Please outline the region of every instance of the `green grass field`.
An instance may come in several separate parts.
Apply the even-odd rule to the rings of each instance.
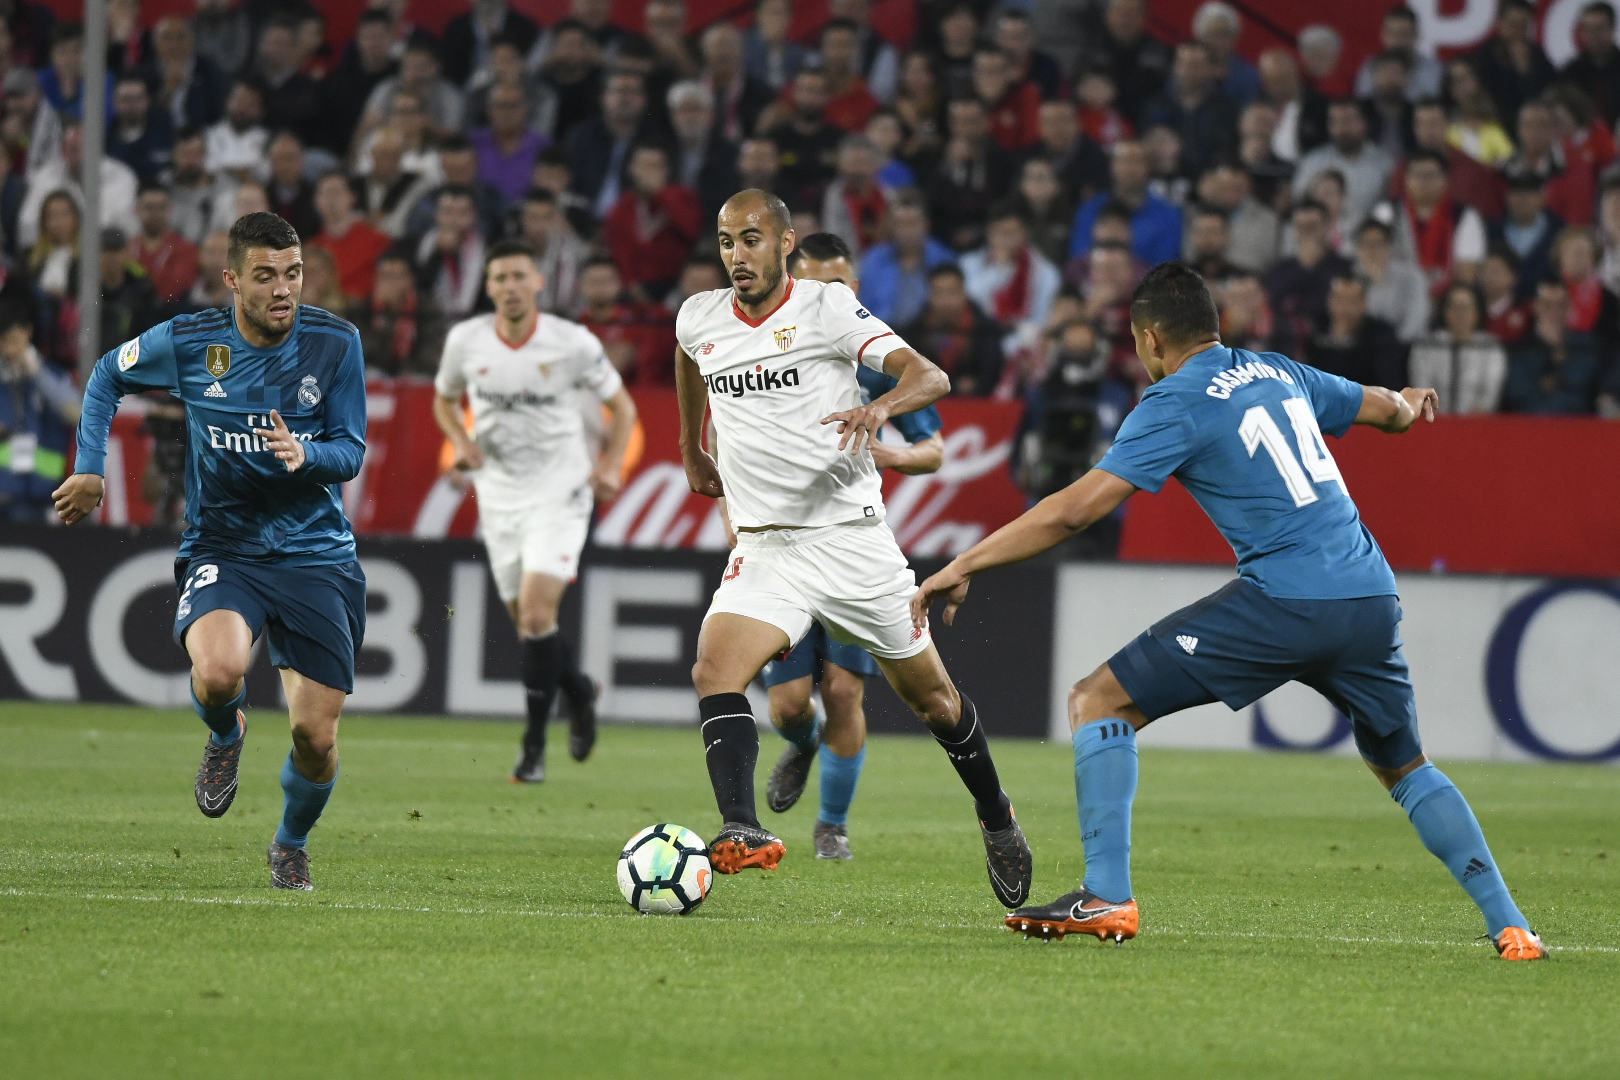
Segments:
[[[930,739],[875,738],[850,826],[856,861],[832,865],[810,857],[814,794],[773,824],[790,847],[781,871],[720,879],[706,904],[688,919],[637,917],[615,889],[615,853],[638,827],[668,819],[710,834],[717,825],[696,732],[609,728],[588,765],[576,765],[554,744],[550,782],[532,789],[506,783],[518,730],[511,723],[346,719],[341,784],[311,843],[315,894],[272,893],[262,855],[281,810],[276,774],[289,742],[279,716],[257,712],[235,806],[223,821],[204,820],[190,795],[204,730],[189,713],[0,704],[0,1073],[14,1077],[744,1077],[1195,1077],[1616,1076],[1620,1066],[1613,1016],[1619,995],[1620,771],[1593,766],[1455,765],[1448,769],[1476,808],[1521,905],[1557,951],[1545,964],[1505,964],[1480,942],[1481,919],[1367,772],[1355,761],[1288,755],[1144,752],[1134,840],[1143,936],[1119,949],[1079,937],[1046,946],[1002,930],[967,797]],[[1081,871],[1068,747],[1001,740],[995,752],[1035,851],[1038,899],[1072,888]],[[780,743],[765,741],[759,786]]]

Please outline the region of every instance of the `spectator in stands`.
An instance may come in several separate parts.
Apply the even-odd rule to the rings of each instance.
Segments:
[[[360,175],[367,175],[373,170],[372,147],[388,133],[397,138],[402,148],[400,164],[402,169],[420,176],[435,184],[443,182],[442,154],[444,145],[453,142],[459,145],[466,141],[464,136],[456,135],[442,142],[435,137],[429,127],[427,113],[420,99],[413,91],[399,90],[391,99],[390,112],[383,125],[371,129],[359,139],[354,171]],[[476,172],[476,156],[472,169]]]
[[[321,121],[316,127],[314,142],[340,159],[347,158],[367,102],[379,85],[397,74],[398,66],[391,53],[392,37],[392,19],[387,13],[372,8],[362,14],[353,39],[353,48],[347,51],[337,66],[323,80],[320,85]]]
[[[235,299],[223,279],[223,271],[227,269],[229,241],[228,232],[216,231],[206,235],[199,246],[199,274],[191,289],[180,305],[183,311],[194,312],[217,307],[229,307]]]
[[[1410,8],[1400,4],[1385,13],[1380,31],[1381,52],[1363,62],[1357,73],[1355,91],[1359,97],[1371,96],[1374,80],[1374,68],[1378,57],[1392,52],[1401,54],[1407,61],[1409,75],[1405,90],[1409,101],[1437,97],[1441,93],[1442,70],[1435,58],[1418,50],[1418,29],[1416,16]]]
[[[1521,109],[1517,126],[1519,151],[1501,169],[1511,182],[1516,177],[1531,176],[1540,181],[1547,208],[1570,225],[1584,225],[1591,222],[1595,211],[1595,176],[1590,164],[1569,152],[1569,148],[1557,140],[1552,111],[1543,99],[1527,102]]]
[[[160,319],[160,300],[155,287],[143,268],[129,254],[129,236],[116,226],[103,229],[100,263],[101,297],[99,349],[103,352],[113,349],[155,325]]]
[[[1149,34],[1146,28],[1146,0],[1107,0],[1101,26],[1092,39],[1086,66],[1102,67],[1111,71],[1120,101],[1139,106],[1158,95],[1170,77],[1173,55],[1169,46]]]
[[[902,121],[905,137],[899,153],[903,159],[919,163],[942,148],[943,119],[945,99],[941,79],[932,54],[915,50],[902,59],[900,88],[894,102],[895,111]]]
[[[1181,139],[1175,130],[1164,124],[1153,124],[1144,130],[1141,141],[1147,156],[1149,168],[1148,190],[1153,195],[1171,204],[1179,207],[1185,204],[1191,192],[1192,181],[1183,163]]]
[[[40,88],[46,102],[64,119],[81,119],[83,114],[82,92],[83,88],[84,40],[82,24],[73,22],[60,22],[53,27],[50,34],[50,63],[40,68],[38,73]]]
[[[520,207],[519,237],[536,252],[536,260],[545,281],[539,296],[539,305],[542,310],[566,315],[574,310],[578,296],[578,279],[581,268],[590,256],[590,250],[570,226],[552,192],[536,187],[525,194]]]
[[[0,120],[0,138],[12,172],[26,180],[26,176],[60,154],[62,123],[57,113],[45,103],[36,73],[28,68],[13,67],[3,75],[4,113]]]
[[[781,156],[774,141],[765,136],[755,136],[744,141],[738,151],[738,176],[739,190],[751,188],[777,193],[778,181],[781,164]]]
[[[1486,330],[1501,343],[1510,347],[1522,339],[1530,324],[1529,308],[1518,298],[1518,259],[1511,249],[1503,245],[1495,245],[1489,250],[1481,269],[1480,278]]]
[[[701,72],[701,62],[694,38],[685,35],[686,9],[682,0],[649,0],[643,11],[645,37],[652,48],[654,59],[654,72],[649,84],[649,96],[655,101],[662,101],[673,82],[697,78]]]
[[[1054,100],[1063,96],[1064,80],[1062,67],[1053,57],[1036,47],[1036,35],[1028,12],[1005,5],[997,14],[994,32],[995,45],[1008,57],[1013,81],[1034,84],[1042,100]],[[843,4],[866,6],[866,0],[838,0]],[[898,60],[896,56],[895,69],[898,78]],[[886,100],[883,95],[874,89],[880,98]]]
[[[862,259],[860,269],[861,301],[875,316],[891,326],[905,326],[914,321],[926,305],[928,293],[927,273],[953,260],[953,251],[930,235],[928,215],[921,202],[911,195],[900,195],[890,206],[889,239],[868,250]]]
[[[271,208],[266,185],[254,180],[246,180],[235,185],[232,192],[233,197],[229,204],[222,204],[220,208],[222,212],[215,222],[216,226],[227,231],[236,220],[251,213],[269,212]]]
[[[870,92],[880,103],[887,105],[893,102],[899,83],[899,53],[872,29],[871,22],[871,6],[868,0],[830,0],[829,13],[835,19],[849,20],[857,29],[857,72]]]
[[[174,130],[207,126],[220,120],[230,87],[229,79],[214,57],[199,53],[192,23],[178,16],[168,16],[158,21],[153,31],[154,54],[156,62],[153,83],[157,107],[166,114]]]
[[[631,185],[604,221],[603,242],[639,302],[660,301],[675,281],[702,226],[702,212],[696,195],[690,189],[672,182],[668,154],[661,146],[647,145],[633,149],[627,169]]]
[[[1616,19],[1614,6],[1606,0],[1599,0],[1582,6],[1574,31],[1579,53],[1562,68],[1560,77],[1583,90],[1610,125],[1620,119],[1620,47],[1616,47]]]
[[[1524,103],[1540,95],[1556,79],[1557,73],[1534,35],[1535,5],[1531,0],[1501,0],[1498,6],[1494,34],[1467,57],[1478,76],[1478,80],[1492,97],[1497,117],[1515,117]]]
[[[0,470],[0,518],[13,523],[44,524],[52,504],[51,493],[64,479],[71,434],[80,414],[80,394],[68,375],[44,363],[31,341],[33,328],[25,310],[7,309],[0,312],[0,387],[0,428],[11,441],[8,467]],[[31,464],[18,456],[24,438],[32,440]]]
[[[1412,116],[1414,150],[1427,150],[1443,154],[1447,163],[1448,191],[1455,202],[1472,207],[1488,222],[1500,218],[1503,211],[1504,184],[1499,174],[1450,142],[1450,121],[1440,101],[1426,100],[1414,104]],[[1405,191],[1404,160],[1393,169],[1389,189],[1393,197]]]
[[[1394,51],[1387,51],[1373,59],[1371,92],[1365,100],[1365,111],[1369,119],[1369,139],[1380,147],[1391,161],[1398,160],[1412,145],[1411,120],[1411,104],[1405,93],[1409,72],[1407,55]]]
[[[1439,411],[1444,413],[1479,414],[1496,412],[1507,370],[1507,354],[1502,344],[1483,327],[1483,301],[1474,287],[1454,281],[1440,296],[1440,322],[1434,330],[1412,346],[1409,362],[1411,383],[1436,389]]]
[[[532,50],[539,38],[539,27],[529,18],[512,10],[506,0],[476,0],[470,10],[453,18],[445,25],[442,43],[444,77],[458,86],[465,86],[475,74],[486,71],[490,65],[495,41],[504,38],[513,43],[524,57]]]
[[[1488,230],[1487,238],[1490,245],[1502,245],[1514,252],[1519,264],[1518,300],[1529,300],[1534,294],[1537,283],[1549,276],[1552,270],[1551,255],[1553,242],[1566,222],[1546,208],[1542,182],[1532,173],[1509,175],[1505,217]]]
[[[141,184],[137,200],[137,213],[141,229],[131,244],[129,253],[146,271],[164,304],[178,304],[190,291],[199,273],[198,248],[173,230],[171,200],[168,190],[155,180]]]
[[[411,375],[432,376],[437,369],[446,328],[429,303],[419,295],[409,259],[398,250],[390,250],[377,259],[372,290],[351,312],[359,333],[368,374],[388,376]]]
[[[693,191],[697,196],[703,218],[706,222],[715,218],[726,199],[739,190],[737,170],[738,146],[721,133],[715,117],[714,95],[707,85],[697,80],[687,80],[673,84],[666,97],[675,139],[675,182]]]
[[[1082,204],[1077,212],[1071,235],[1070,258],[1082,256],[1090,249],[1092,224],[1105,205],[1119,203],[1132,212],[1132,251],[1149,265],[1178,258],[1182,243],[1182,215],[1179,208],[1152,195],[1148,190],[1149,168],[1145,151],[1140,142],[1126,140],[1116,144],[1110,156],[1111,190],[1099,194]]]
[[[992,211],[987,224],[985,247],[962,256],[959,265],[966,294],[980,310],[986,313],[1004,330],[1003,353],[1009,353],[1017,346],[1028,346],[1037,342],[1063,282],[1058,268],[1030,245],[1027,227],[1015,204],[1004,203]]]
[[[598,219],[604,219],[621,195],[625,168],[632,143],[654,141],[654,132],[647,116],[647,104],[643,80],[636,74],[616,71],[607,77],[603,90],[600,114],[577,124],[567,137],[571,190],[593,200],[592,209]]]
[[[1343,49],[1342,39],[1336,30],[1327,25],[1315,24],[1304,28],[1298,35],[1297,42],[1301,65],[1310,85],[1330,98],[1346,96],[1351,90],[1350,81],[1340,67]]]
[[[1620,296],[1620,181],[1612,178],[1605,183],[1599,206],[1599,237],[1603,251],[1599,269],[1606,288]]]
[[[1364,298],[1368,313],[1388,323],[1403,344],[1410,344],[1428,332],[1431,323],[1430,284],[1417,265],[1408,257],[1397,254],[1390,226],[1377,218],[1368,218],[1356,232],[1354,249],[1356,270],[1365,283]]]
[[[1503,408],[1508,411],[1537,414],[1582,414],[1592,412],[1594,388],[1599,371],[1596,344],[1591,333],[1568,329],[1569,303],[1563,282],[1547,279],[1536,286],[1531,330],[1509,354],[1509,366],[1503,394]]]
[[[1326,240],[1329,247],[1340,254],[1348,254],[1353,244],[1353,229],[1345,214],[1345,181],[1342,173],[1335,169],[1325,169],[1317,175],[1310,185],[1306,197],[1320,203],[1328,215],[1330,225]],[[1284,248],[1291,247],[1291,236],[1285,236]]]
[[[1247,107],[1240,115],[1238,133],[1238,163],[1249,179],[1252,194],[1259,203],[1278,214],[1285,214],[1292,201],[1291,184],[1296,165],[1278,156],[1273,147],[1277,113],[1271,104],[1256,102]]]
[[[446,186],[436,194],[434,223],[417,244],[414,262],[419,291],[432,301],[436,309],[450,319],[458,320],[472,313],[482,294],[485,239],[478,226],[478,214],[473,191],[466,186]]]
[[[1225,216],[1228,240],[1225,256],[1233,265],[1256,273],[1263,273],[1276,261],[1280,250],[1281,224],[1275,212],[1253,198],[1249,174],[1230,161],[1216,165],[1199,178],[1197,197],[1205,207],[1217,210]]]
[[[1074,206],[1066,197],[1050,160],[1038,156],[1026,159],[1020,174],[1018,187],[1012,199],[1029,232],[1031,245],[1053,264],[1060,266],[1068,261],[1069,237],[1074,217]]]
[[[418,35],[410,40],[401,59],[398,74],[379,81],[365,104],[360,130],[365,133],[387,121],[392,114],[395,95],[403,91],[411,93],[425,110],[428,127],[435,137],[442,139],[463,130],[465,103],[463,92],[441,74],[438,48],[430,38]]]
[[[1120,139],[1132,137],[1135,133],[1134,123],[1118,108],[1118,94],[1111,72],[1105,68],[1093,67],[1082,70],[1078,77],[1074,98],[1078,105],[1077,118],[1080,129],[1087,139],[1104,149],[1109,149]],[[1043,114],[1047,103],[1069,104],[1060,98],[1042,104]],[[1042,127],[1044,135],[1045,123],[1043,118]]]
[[[1303,82],[1293,55],[1285,48],[1272,48],[1260,53],[1258,69],[1262,90],[1261,101],[1273,107],[1278,114],[1271,141],[1272,150],[1280,160],[1292,162],[1327,142],[1327,98]]]
[[[250,56],[253,37],[253,30],[245,6],[237,4],[235,0],[196,0],[196,13],[192,18],[199,54],[212,58],[227,75],[234,75],[245,67]]]
[[[951,394],[961,396],[987,396],[998,382],[1003,364],[1000,328],[975,305],[966,292],[962,270],[949,262],[935,268],[928,273],[928,301],[921,315],[901,333],[903,338],[942,368],[951,379]]]
[[[1346,204],[1342,222],[1347,231],[1352,230],[1384,194],[1393,164],[1391,158],[1379,147],[1369,142],[1367,118],[1357,102],[1346,99],[1333,102],[1329,108],[1329,143],[1303,156],[1293,180],[1293,191],[1296,198],[1303,196],[1318,173],[1329,168],[1337,169],[1346,179]]]
[[[1032,154],[1050,163],[1063,190],[1066,201],[1078,206],[1109,185],[1109,157],[1100,145],[1082,131],[1080,113],[1069,100],[1042,102],[1038,114],[1040,140],[1032,149]]]
[[[718,135],[736,146],[753,131],[759,116],[771,103],[775,95],[770,85],[756,77],[744,62],[744,41],[741,32],[729,22],[722,21],[713,24],[704,31],[701,41],[704,63],[701,82],[712,96]]]
[[[32,245],[37,237],[40,208],[46,196],[56,191],[66,191],[76,204],[82,206],[83,194],[78,180],[83,164],[82,133],[76,120],[66,122],[61,143],[61,154],[32,172],[26,193],[18,212],[18,249]],[[101,200],[100,205],[101,220],[105,225],[122,229],[127,237],[138,226],[134,206],[138,183],[135,173],[120,161],[104,156],[100,163]]]
[[[1303,199],[1294,206],[1290,219],[1296,242],[1295,254],[1278,262],[1264,278],[1277,326],[1280,343],[1304,341],[1327,317],[1326,303],[1333,278],[1348,276],[1351,272],[1351,264],[1327,245],[1329,222],[1326,209],[1314,199]]]
[[[1511,158],[1514,152],[1513,141],[1498,121],[1495,101],[1481,82],[1474,67],[1466,60],[1455,60],[1447,68],[1447,93],[1456,108],[1447,132],[1447,142],[1488,168],[1497,168]]]
[[[829,98],[825,73],[806,66],[793,79],[789,118],[771,127],[765,133],[777,147],[780,157],[779,181],[783,195],[791,206],[810,205],[819,206],[826,186],[835,175],[838,147],[844,133],[824,119],[823,113]],[[766,121],[767,114],[760,119],[763,125]]]
[[[1592,334],[1606,345],[1614,339],[1620,302],[1605,288],[1597,270],[1599,251],[1597,239],[1590,229],[1570,227],[1563,230],[1554,241],[1552,261],[1559,280],[1564,284],[1568,311],[1567,324],[1571,330]]]
[[[1396,339],[1393,328],[1385,322],[1366,313],[1365,282],[1351,274],[1342,274],[1332,278],[1326,304],[1327,316],[1321,327],[1306,337],[1303,359],[1314,367],[1365,385],[1400,387],[1407,385],[1405,349]]]
[[[393,245],[393,237],[369,224],[356,207],[354,191],[346,177],[336,171],[324,175],[315,186],[314,203],[321,225],[320,231],[305,242],[305,247],[322,247],[332,254],[342,294],[353,302],[371,294],[377,258]]]
[[[303,269],[302,303],[323,309],[346,318],[350,302],[342,291],[338,268],[330,250],[306,244],[303,249],[304,264]]]
[[[1241,20],[1236,10],[1222,0],[1206,0],[1196,11],[1192,26],[1194,38],[1207,47],[1217,88],[1239,107],[1257,99],[1261,89],[1259,76],[1255,67],[1235,52],[1235,46],[1242,29]]]
[[[314,202],[314,186],[306,176],[306,160],[301,140],[290,131],[282,131],[273,137],[268,147],[269,181],[266,187],[272,210],[291,224],[301,237],[310,237],[320,230],[320,221]]]
[[[173,150],[174,130],[168,114],[153,108],[145,77],[137,71],[132,70],[117,77],[113,96],[113,113],[106,131],[106,153],[126,164],[142,182],[155,180],[169,165]]]
[[[530,125],[529,103],[520,85],[502,81],[491,86],[487,101],[491,126],[470,131],[468,136],[478,159],[478,179],[508,202],[517,200],[531,183],[534,162],[548,140]]]
[[[985,109],[988,119],[990,136],[1005,152],[1020,153],[1036,145],[1040,137],[1039,121],[1040,93],[1034,84],[1026,81],[1015,81],[1010,58],[998,48],[982,47],[975,53],[973,73],[974,92]]]
[[[745,64],[750,76],[776,91],[783,91],[790,85],[803,63],[807,53],[804,47],[790,40],[788,34],[792,16],[791,0],[760,0],[756,7],[753,25],[745,37]]]
[[[420,201],[407,218],[407,237],[418,237],[434,224],[438,208],[438,195],[446,189],[455,188],[469,193],[473,200],[477,215],[477,227],[486,242],[498,237],[503,230],[504,208],[500,195],[478,178],[476,153],[469,140],[461,136],[454,136],[441,142],[438,157],[443,182]]]
[[[28,281],[48,299],[60,299],[71,295],[76,278],[81,217],[78,203],[66,189],[56,189],[42,198],[35,223],[34,238],[28,245],[23,264]]]
[[[877,179],[879,183],[891,188],[912,188],[917,186],[916,176],[910,167],[896,157],[904,137],[904,130],[897,114],[888,108],[875,113],[869,120],[864,133],[872,145],[877,158]]]
[[[1201,42],[1183,42],[1176,50],[1173,77],[1163,93],[1143,107],[1140,122],[1144,128],[1161,123],[1175,131],[1181,141],[1183,162],[1188,171],[1197,174],[1222,157],[1235,151],[1239,104],[1218,83],[1218,73],[1209,47]],[[1199,10],[1204,11],[1221,0],[1210,0]]]
[[[575,318],[599,338],[609,359],[627,382],[639,385],[673,385],[674,325],[663,306],[640,304],[626,295],[617,268],[611,258],[597,257],[587,262],[581,271],[579,292],[583,305]]]
[[[205,169],[206,146],[202,130],[188,127],[176,136],[170,167],[160,178],[170,194],[173,225],[176,231],[195,245],[206,235],[216,214],[216,204],[229,199],[231,194],[228,182],[222,184]]]
[[[981,102],[976,98],[961,98],[948,105],[948,139],[944,154],[926,191],[936,232],[958,251],[969,250],[982,242],[984,224],[990,203],[1011,185],[1013,160],[989,137],[988,120]]]
[[[595,40],[584,23],[572,18],[561,20],[551,31],[552,45],[538,74],[540,82],[557,101],[552,135],[558,144],[565,144],[574,129],[597,113],[602,92],[602,71],[601,60]]]
[[[433,186],[431,178],[405,168],[403,160],[406,146],[395,127],[390,126],[380,129],[370,147],[371,170],[353,180],[358,208],[371,226],[397,241],[405,235],[408,216],[412,208]]]
[[[1257,352],[1270,351],[1274,349],[1274,322],[1268,299],[1259,276],[1250,271],[1240,269],[1222,281],[1214,283],[1212,290],[1219,304],[1221,341],[1228,346]]]
[[[285,15],[272,18],[260,31],[254,71],[265,87],[265,123],[272,131],[289,130],[303,140],[308,139],[318,126],[322,107],[318,87],[314,79],[299,70],[298,31],[296,18]]]
[[[489,64],[474,77],[467,87],[465,121],[472,128],[483,128],[492,125],[491,96],[496,87],[505,86],[514,88],[521,94],[525,108],[527,126],[549,144],[555,132],[559,100],[556,92],[549,84],[525,71],[525,52],[514,39],[502,36],[491,42]]]
[[[973,4],[957,0],[939,7],[936,26],[938,42],[935,52],[939,63],[943,89],[948,100],[972,95],[972,66],[979,39],[978,10]]]
[[[1085,316],[1096,329],[1109,354],[1108,378],[1131,389],[1131,401],[1148,384],[1148,376],[1136,354],[1130,314],[1132,291],[1138,279],[1135,265],[1128,247],[1116,241],[1099,240],[1091,249],[1087,257],[1088,268],[1085,285]]]
[[[877,155],[869,140],[863,134],[846,135],[840,146],[837,177],[828,186],[822,206],[821,221],[823,230],[838,236],[858,256],[885,239],[888,211],[896,192],[883,186],[877,180]]]
[[[1226,255],[1230,240],[1226,214],[1217,208],[1197,203],[1188,214],[1188,226],[1183,260],[1200,274],[1211,285],[1234,272],[1237,268],[1229,262]]]
[[[533,186],[551,193],[565,221],[582,240],[594,237],[598,231],[598,223],[591,210],[590,201],[571,189],[571,175],[566,152],[555,146],[540,152],[533,175]]]
[[[217,176],[229,175],[238,181],[263,176],[266,150],[270,134],[264,123],[265,111],[265,89],[257,79],[244,76],[236,79],[226,100],[224,117],[206,130],[206,169]]]
[[[851,20],[834,18],[821,30],[820,57],[827,93],[823,115],[827,122],[843,131],[856,132],[861,131],[872,114],[882,107],[882,103],[870,92],[859,72],[860,59],[860,28]]]
[[[1404,197],[1400,202],[1380,204],[1372,215],[1391,226],[1397,258],[1415,263],[1425,276],[1432,291],[1452,277],[1472,284],[1486,249],[1486,229],[1478,213],[1455,202],[1448,193],[1447,159],[1436,151],[1419,150],[1408,156],[1404,172]]]
[[[690,256],[675,284],[662,302],[671,319],[675,318],[686,299],[699,293],[728,289],[731,283],[724,266],[717,258],[704,254]]]

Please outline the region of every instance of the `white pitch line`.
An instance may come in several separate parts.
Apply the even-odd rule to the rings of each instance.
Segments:
[[[574,912],[532,909],[445,907],[286,901],[267,899],[83,893],[58,893],[10,888],[0,890],[0,896],[40,899],[160,903],[362,911],[379,911],[412,914],[440,914],[581,919],[617,917],[601,912]],[[1400,938],[1382,938],[1230,931],[1211,931],[1152,928],[1143,931],[1143,936],[1227,938],[1425,947],[1485,947],[1483,939],[1464,942]],[[1595,945],[1549,945],[1549,951],[1608,953],[1620,953],[1620,947]],[[706,915],[702,922],[759,923],[762,918]],[[854,920],[826,919],[795,919],[798,925],[850,925]],[[986,929],[983,923],[931,924],[932,929]]]

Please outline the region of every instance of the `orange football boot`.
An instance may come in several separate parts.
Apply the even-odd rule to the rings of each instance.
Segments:
[[[1522,961],[1545,959],[1547,955],[1547,949],[1537,934],[1528,928],[1506,927],[1496,938],[1490,940],[1503,960]]]
[[[1089,934],[1104,940],[1112,939],[1118,946],[1123,940],[1136,937],[1139,929],[1139,910],[1134,899],[1117,903],[1104,901],[1083,889],[1066,895],[1047,905],[1020,908],[1005,917],[1005,925],[1030,937],[1046,941],[1059,940],[1069,934]]]
[[[779,838],[757,826],[728,822],[708,846],[708,856],[712,868],[718,873],[734,874],[748,868],[775,870],[785,854],[785,846]]]

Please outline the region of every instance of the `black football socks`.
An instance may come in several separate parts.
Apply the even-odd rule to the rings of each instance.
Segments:
[[[976,708],[965,693],[960,695],[962,708],[957,727],[948,734],[935,733],[936,740],[945,750],[948,757],[975,801],[976,813],[986,828],[996,832],[1011,825],[1011,803],[1002,790],[983,727],[978,720]]]
[[[524,750],[543,752],[546,744],[546,728],[566,662],[566,651],[560,634],[556,629],[543,636],[522,638],[521,676],[526,698],[527,726],[523,741]]]
[[[724,822],[760,826],[755,807],[754,775],[759,749],[758,732],[748,699],[743,693],[722,693],[701,698],[699,702],[702,735],[705,746],[707,766],[719,811]]]

